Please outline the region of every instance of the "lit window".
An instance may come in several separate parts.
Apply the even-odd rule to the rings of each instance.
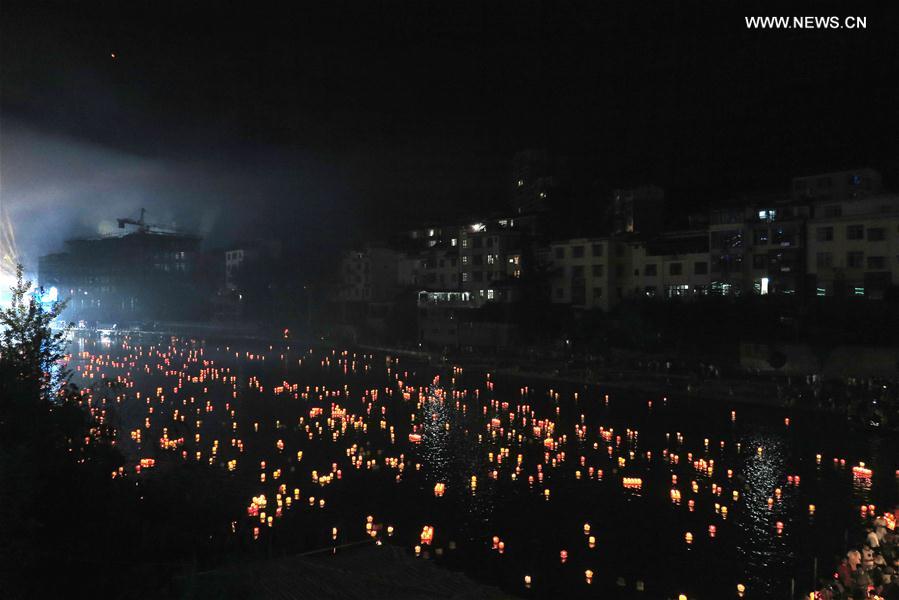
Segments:
[[[452,247],[456,247],[457,245],[457,238],[452,238],[451,241],[451,245]]]
[[[494,290],[492,289],[488,289],[487,292],[487,299],[489,300],[493,300],[494,298]]]

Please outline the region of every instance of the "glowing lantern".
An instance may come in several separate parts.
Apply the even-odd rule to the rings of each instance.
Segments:
[[[588,569],[586,570],[585,571],[585,575],[586,583],[591,585],[593,577],[594,573],[592,570]]]
[[[427,525],[423,527],[420,537],[422,545],[429,545],[432,543],[434,532],[434,528]]]
[[[685,540],[688,545],[693,543],[693,534],[690,532],[686,532],[685,535]]]

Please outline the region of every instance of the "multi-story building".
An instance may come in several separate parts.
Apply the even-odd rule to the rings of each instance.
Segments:
[[[57,287],[59,297],[70,299],[64,317],[73,320],[127,322],[150,320],[180,320],[200,317],[206,293],[197,289],[194,280],[201,239],[197,236],[151,228],[143,225],[139,230],[122,235],[68,240],[65,252],[43,256],[39,260],[39,283],[46,288]]]
[[[341,280],[338,296],[340,300],[347,302],[388,302],[393,300],[402,287],[408,283],[409,273],[409,262],[403,254],[393,249],[375,246],[369,246],[362,250],[351,251],[344,254],[340,268]]]
[[[281,251],[281,243],[273,240],[253,240],[232,244],[223,251],[225,264],[224,274],[225,278],[225,288],[232,291],[237,289],[236,277],[241,268],[253,262],[265,258],[270,259],[279,258]]]
[[[611,204],[613,232],[617,234],[634,233],[645,235],[653,235],[662,231],[664,214],[665,199],[664,190],[652,184],[629,189],[618,189],[613,191]]]
[[[459,254],[460,290],[469,292],[472,298],[482,303],[490,301],[501,302],[510,302],[514,300],[517,292],[517,280],[520,275],[522,244],[522,234],[516,226],[515,219],[507,218],[475,223],[459,229]]]
[[[780,196],[748,198],[710,211],[709,239],[710,265],[710,293],[726,295],[756,293],[796,294],[802,292],[804,283],[805,247],[805,222],[809,214],[809,204]]]
[[[882,190],[882,179],[880,173],[870,168],[860,168],[852,170],[817,174],[793,178],[791,189],[793,199],[800,202],[814,201],[826,204],[831,201],[838,202],[854,200],[873,194],[879,194]]]
[[[862,195],[840,201],[829,199],[815,201],[812,215],[808,222],[808,240],[807,257],[809,289],[819,296],[863,296],[871,298],[883,298],[888,289],[899,284],[899,194]]]
[[[668,232],[645,241],[632,242],[630,276],[625,279],[630,281],[629,290],[630,294],[636,296],[674,298],[689,298],[708,294],[710,285],[708,236],[705,231]]]
[[[551,301],[556,304],[565,304],[580,309],[598,309],[609,310],[627,298],[640,297],[688,297],[707,294],[710,282],[709,269],[708,236],[705,231],[671,232],[646,239],[634,236],[613,236],[594,238],[578,238],[553,242],[550,246],[550,256],[552,277]]]
[[[575,308],[608,310],[625,294],[622,285],[625,274],[625,269],[629,267],[630,247],[626,242],[607,237],[600,238],[578,238],[558,241],[550,243],[551,301],[556,304],[568,304]]]

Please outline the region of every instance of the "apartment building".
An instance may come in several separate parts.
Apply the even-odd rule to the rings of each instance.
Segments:
[[[631,269],[628,290],[630,295],[636,296],[674,298],[687,298],[708,294],[710,282],[708,236],[706,231],[670,232],[646,241],[632,242],[631,259]]]
[[[818,296],[863,296],[876,299],[883,298],[890,287],[899,285],[899,194],[868,195],[836,201],[830,199],[814,202],[814,216],[808,220],[808,239],[807,258],[809,287]]]
[[[551,301],[556,304],[566,304],[576,308],[608,310],[624,297],[627,279],[627,274],[630,269],[632,247],[624,240],[611,237],[600,237],[596,238],[579,238],[555,241],[550,244]]]
[[[632,236],[616,237],[578,238],[553,242],[550,246],[551,280],[551,299],[553,303],[570,305],[575,308],[609,310],[627,298],[640,297],[689,297],[708,293],[710,283],[708,241],[708,233],[703,231],[672,232],[648,240]]]

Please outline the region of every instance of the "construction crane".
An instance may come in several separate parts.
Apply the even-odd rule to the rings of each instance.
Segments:
[[[118,218],[117,220],[119,229],[124,229],[126,224],[138,227],[140,231],[145,232],[149,231],[150,225],[145,222],[145,208],[140,208],[140,218],[136,220],[132,218]]]

